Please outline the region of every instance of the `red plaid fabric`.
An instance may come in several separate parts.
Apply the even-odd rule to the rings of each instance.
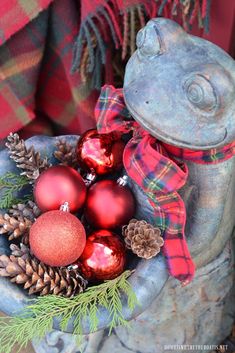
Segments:
[[[174,156],[174,157],[182,159],[187,160],[200,164],[207,164],[212,163],[214,164],[219,163],[228,159],[234,156],[235,152],[235,142],[233,142],[219,149],[214,149],[202,151],[195,151],[187,149],[180,149],[174,146],[168,145],[169,144],[164,144],[164,146],[170,155]]]
[[[187,165],[175,159],[174,157],[190,160],[199,163],[214,163],[222,161],[229,158],[235,154],[234,143],[221,149],[206,151],[193,151],[176,148],[165,144],[157,140],[153,137],[134,121],[131,118],[130,114],[126,108],[121,89],[116,89],[112,86],[104,86],[96,106],[95,113],[99,133],[108,133],[114,131],[128,132],[133,129],[133,136],[125,147],[123,159],[125,168],[128,174],[139,186],[147,195],[151,204],[154,208],[156,225],[160,227],[165,241],[163,251],[166,258],[169,271],[172,276],[186,283],[192,280],[195,271],[195,267],[190,255],[184,233],[186,218],[185,204],[177,192],[185,183],[187,179],[188,173]]]
[[[58,134],[65,133],[81,134],[86,130],[95,126],[93,112],[102,80],[112,84],[121,79],[117,74],[117,64],[114,59],[116,55],[114,46],[122,51],[122,58],[126,59],[135,49],[135,37],[138,30],[152,17],[156,17],[158,13],[165,16],[176,15],[177,10],[184,15],[184,24],[189,21],[190,14],[198,10],[197,0],[193,0],[186,4],[180,2],[159,0],[42,0],[1,0],[0,5],[0,120],[1,124],[0,138],[4,138],[11,132],[18,131],[25,126],[29,126],[22,136],[26,137],[30,134],[39,133],[47,134],[52,133]],[[112,62],[116,63],[113,71]],[[177,20],[182,21],[178,15]]]
[[[28,23],[34,19],[40,12],[46,9],[53,0],[44,0],[32,1],[30,5],[28,0],[23,0],[19,1],[15,0],[1,0],[0,11],[0,46],[13,35],[21,29]]]
[[[11,132],[18,131],[25,126],[29,126],[22,136],[26,137],[35,133],[65,133],[80,134],[90,128],[95,127],[94,108],[99,92],[92,86],[91,77],[86,82],[82,82],[79,71],[71,75],[71,69],[73,58],[73,49],[80,25],[79,0],[60,0],[56,1],[42,0],[31,1],[25,0],[4,0],[0,6],[0,102],[0,119],[1,125],[0,138],[4,138]]]

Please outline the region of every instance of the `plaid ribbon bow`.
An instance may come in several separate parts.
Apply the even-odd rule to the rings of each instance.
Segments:
[[[154,209],[155,215],[156,225],[160,227],[162,231],[164,239],[163,253],[166,258],[169,273],[174,277],[186,284],[192,280],[195,272],[195,267],[188,248],[184,233],[186,218],[186,212],[184,203],[177,191],[185,184],[188,174],[188,170],[187,165],[175,158],[181,158],[193,161],[197,163],[215,163],[223,161],[231,157],[235,154],[235,142],[220,149],[216,149],[204,151],[196,151],[181,149],[163,143],[154,138],[132,119],[129,112],[126,107],[123,96],[122,89],[116,89],[112,86],[107,85],[102,88],[101,93],[95,109],[95,114],[97,122],[97,128],[100,133],[108,133],[113,131],[125,133],[133,130],[133,136],[126,145],[123,157],[124,165],[128,175],[134,180],[145,193]]]

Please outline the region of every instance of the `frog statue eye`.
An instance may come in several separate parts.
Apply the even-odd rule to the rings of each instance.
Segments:
[[[187,79],[183,87],[189,101],[196,107],[206,112],[210,112],[216,108],[218,103],[218,99],[214,88],[208,79],[202,75],[198,74],[197,73],[194,77]]]
[[[139,54],[141,54],[141,56],[155,56],[161,54],[162,45],[161,40],[161,39],[157,30],[156,26],[146,26],[146,27],[140,30],[137,35],[136,42]]]

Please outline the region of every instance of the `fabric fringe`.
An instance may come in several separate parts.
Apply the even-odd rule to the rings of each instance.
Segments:
[[[210,16],[211,0],[163,0],[160,5],[157,14],[158,16],[162,16],[169,17],[164,15],[164,10],[166,9],[171,12],[169,18],[176,18],[179,22],[181,19],[183,27],[187,31],[191,31],[193,24],[198,20],[198,27],[204,29],[205,33],[209,33],[210,21]],[[158,3],[159,3],[159,0],[154,0]]]
[[[136,49],[136,36],[139,30],[143,27],[144,27],[148,20],[151,18],[149,14],[151,13],[151,8],[148,8],[143,5],[139,5],[137,6],[133,6],[127,9],[126,10],[123,14],[123,32],[122,55],[122,60],[126,59],[133,54]]]
[[[110,45],[110,39],[116,49],[121,49],[121,57],[123,61],[128,59],[129,56],[132,55],[136,48],[135,39],[138,31],[143,27],[150,18],[161,16],[174,19],[181,22],[186,31],[190,31],[196,20],[199,28],[204,28],[205,33],[209,31],[210,21],[210,14],[211,0],[154,0],[140,4],[129,6],[121,12],[117,7],[116,0],[107,0],[103,5],[98,7],[94,12],[89,14],[81,24],[79,33],[75,42],[73,57],[72,72],[79,71],[83,82],[86,82],[88,76],[92,75],[93,82],[98,89],[99,81],[102,86],[101,80],[103,67],[106,63],[106,54],[108,45]]]
[[[98,50],[101,56],[101,63],[105,65],[106,59],[106,43],[103,37],[104,23],[107,25],[107,29],[111,31],[111,35],[116,48],[119,48],[121,41],[121,35],[118,23],[113,10],[108,3],[103,7],[99,7],[94,14],[90,14],[81,25],[79,33],[76,42],[75,40],[73,59],[72,72],[74,72],[81,69],[81,63],[85,61],[82,58],[83,54],[87,56],[87,47],[89,52],[89,63],[87,66],[87,72],[90,73],[95,70],[96,60],[95,62],[96,51]],[[91,37],[96,36],[96,41],[92,42]]]

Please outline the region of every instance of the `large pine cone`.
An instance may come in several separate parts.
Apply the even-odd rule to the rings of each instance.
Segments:
[[[163,238],[161,236],[161,232],[159,228],[154,227],[150,224],[143,220],[139,221],[133,218],[129,223],[129,224],[123,227],[122,232],[125,239],[125,243],[127,248],[131,249],[136,255],[142,258],[149,259],[157,255],[160,251],[161,246],[163,246],[164,242]]]
[[[41,213],[40,209],[36,205],[33,201],[29,201],[25,204],[18,203],[20,204],[15,205],[9,210],[9,214],[0,215],[0,234],[4,234],[7,235],[9,240],[11,241],[20,237],[21,237],[21,242],[28,244],[29,240],[29,231],[31,226],[35,220]]]
[[[39,262],[35,257],[31,257],[30,250],[26,247],[22,245],[20,249],[15,245],[11,246],[12,255],[8,256],[4,255],[0,255],[0,276],[6,277],[10,277],[12,282],[23,285],[25,290],[26,288],[30,295],[36,293],[43,295],[51,294],[64,296],[67,297],[71,297],[84,291],[87,286],[87,282],[80,274],[77,270],[69,270],[66,268],[51,267]]]
[[[24,217],[33,222],[37,218],[41,215],[41,211],[33,201],[29,201],[25,204],[19,203],[17,205],[13,205],[11,209],[9,210],[9,214],[16,218],[22,217],[23,219]]]
[[[26,148],[25,141],[19,138],[18,134],[10,133],[7,139],[6,146],[9,150],[11,160],[12,159],[15,161],[18,168],[22,169],[21,175],[26,175],[31,181],[35,181],[37,179],[41,172],[48,168],[50,165],[46,158],[42,159],[39,152],[35,152],[34,147]]]
[[[21,216],[17,217],[14,217],[7,214],[2,215],[1,213],[0,215],[0,234],[4,234],[8,236],[8,238],[10,241],[17,238],[24,236],[26,237],[27,239],[29,230],[33,222],[26,218]]]

